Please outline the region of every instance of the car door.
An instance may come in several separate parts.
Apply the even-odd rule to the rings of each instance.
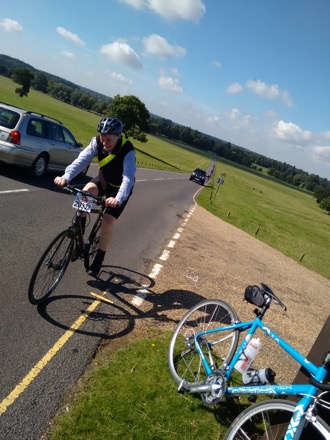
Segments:
[[[46,122],[40,118],[34,117],[29,118],[27,123],[25,132],[22,130],[21,137],[20,151],[21,157],[21,164],[28,166],[30,166],[37,157],[42,153],[48,151],[49,145],[48,143],[47,126]]]
[[[50,162],[49,166],[53,169],[63,169],[73,161],[77,157],[81,150],[78,146],[76,141],[72,134],[65,127],[55,123],[49,121],[50,134],[51,132],[50,148],[49,152],[50,156]]]

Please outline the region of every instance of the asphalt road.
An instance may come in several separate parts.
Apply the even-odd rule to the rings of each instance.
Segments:
[[[1,440],[39,440],[47,424],[58,410],[65,394],[75,383],[95,353],[102,340],[114,339],[134,329],[134,320],[125,307],[134,295],[147,287],[152,287],[153,281],[148,276],[150,269],[182,217],[188,211],[193,201],[193,194],[201,187],[189,181],[187,175],[162,171],[139,169],[133,195],[124,213],[116,225],[112,245],[106,257],[100,279],[96,280],[88,276],[84,270],[82,260],[71,264],[57,289],[45,303],[37,307],[30,304],[27,298],[27,288],[34,267],[39,257],[52,238],[59,232],[69,226],[74,212],[71,207],[74,198],[52,184],[54,175],[49,175],[39,180],[32,180],[24,170],[5,167],[0,164],[0,252],[1,272],[0,285],[1,305],[0,334],[0,436]],[[93,164],[86,179],[73,181],[77,186],[82,185],[98,171]]]

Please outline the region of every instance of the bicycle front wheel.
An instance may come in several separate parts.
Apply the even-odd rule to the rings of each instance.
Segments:
[[[284,438],[289,426],[291,418],[296,407],[294,402],[278,399],[259,402],[249,407],[238,416],[231,425],[225,436],[225,440],[260,440],[264,439],[271,440],[279,440]],[[314,424],[306,420],[300,438],[302,440],[330,439],[329,428],[323,420],[316,416]],[[326,433],[328,430],[328,435],[321,433],[322,426]],[[294,433],[292,431],[292,439]]]
[[[95,223],[90,234],[88,239],[85,245],[84,258],[84,264],[86,271],[88,270],[99,248],[99,244],[101,228],[102,220],[100,216]]]
[[[181,320],[178,325],[174,333],[170,342],[168,357],[169,367],[171,374],[178,385],[181,385],[183,381],[186,388],[193,386],[202,382],[207,376],[199,354],[195,345],[195,337],[198,333],[212,330],[232,324],[238,320],[235,310],[228,304],[221,300],[212,299],[202,301],[189,310]],[[238,342],[239,334],[238,330],[229,330],[225,331],[208,333],[199,338],[199,343],[200,347],[212,369],[218,369],[225,363],[230,362],[236,350]]]
[[[74,232],[70,230],[67,230],[60,233],[50,244],[41,257],[34,271],[29,285],[28,296],[30,303],[34,304],[38,304],[45,300],[54,290],[57,286],[62,278],[66,270],[71,258],[74,246]]]

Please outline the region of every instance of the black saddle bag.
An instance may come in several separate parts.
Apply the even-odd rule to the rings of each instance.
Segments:
[[[261,308],[263,307],[265,303],[265,299],[262,291],[258,286],[254,285],[246,287],[244,295],[244,299],[248,302]]]

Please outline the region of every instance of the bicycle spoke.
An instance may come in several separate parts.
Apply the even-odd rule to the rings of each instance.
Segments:
[[[205,380],[207,376],[201,357],[196,346],[196,339],[197,335],[223,326],[226,324],[231,324],[237,320],[237,316],[234,310],[226,303],[220,300],[205,300],[198,304],[185,314],[174,333],[170,343],[169,354],[169,365],[171,374],[179,386],[184,380],[188,387]],[[208,333],[199,336],[197,341],[200,349],[208,362],[211,370],[220,368],[223,363],[230,361],[237,347],[238,335],[237,331],[230,330],[221,332],[221,336],[215,333]]]

